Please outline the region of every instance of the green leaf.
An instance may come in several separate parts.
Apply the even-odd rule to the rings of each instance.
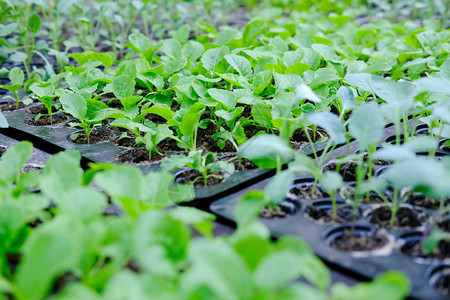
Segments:
[[[239,148],[238,155],[249,159],[261,168],[267,169],[272,168],[276,168],[279,163],[283,164],[291,160],[293,157],[292,149],[286,144],[286,142],[279,137],[274,135],[268,135],[264,134],[255,136],[246,142]]]
[[[331,193],[335,192],[339,189],[344,185],[342,177],[339,173],[336,172],[326,171],[323,177],[319,181],[321,189],[325,190],[326,192]]]
[[[349,120],[349,130],[351,135],[356,139],[361,150],[362,151],[366,150],[369,146],[378,143],[382,136],[385,124],[384,119],[380,110],[376,103],[370,102],[362,105],[356,108],[353,112]]]
[[[434,252],[437,248],[439,244],[441,241],[445,241],[450,242],[450,233],[444,231],[437,227],[434,227],[428,235],[423,241],[422,246],[422,248],[425,252],[426,253],[430,254]]]
[[[436,32],[432,31],[426,31],[416,34],[416,36],[425,51],[429,54],[436,57],[440,55],[442,51],[442,45],[439,36]]]
[[[300,63],[296,63],[289,66],[284,73],[287,74],[295,74],[300,75],[307,70],[310,69],[310,65],[304,63],[298,62]]]
[[[125,75],[119,75],[113,79],[112,84],[113,92],[116,97],[120,99],[130,97],[134,94],[135,86],[135,81],[133,80],[129,77]]]
[[[236,96],[233,92],[225,90],[213,88],[209,89],[208,90],[208,94],[215,100],[221,103],[227,107],[227,108],[232,109],[236,106],[237,102]]]
[[[187,270],[181,281],[181,286],[183,295],[193,295],[189,299],[219,299],[219,298],[232,300],[245,299],[251,299],[253,294],[250,273],[245,262],[232,247],[219,240],[208,241],[199,239],[193,242],[189,253],[190,261],[193,262],[192,267]],[[196,297],[195,293],[205,289],[206,286],[209,291],[209,295],[213,294],[213,298],[207,297]]]
[[[231,54],[227,54],[224,58],[240,75],[246,77],[250,76],[253,72],[250,63],[247,58],[244,57],[239,55]]]
[[[33,34],[37,34],[37,33],[41,28],[41,21],[40,17],[36,14],[32,14],[28,20],[28,26],[30,30],[31,30]]]
[[[90,61],[90,60],[95,61],[101,62],[104,66],[109,68],[111,67],[113,63],[113,59],[108,54],[104,53],[93,52],[91,53],[75,53],[68,55],[71,57],[75,59],[81,66]]]
[[[8,122],[1,111],[0,112],[0,128],[7,128],[9,127],[9,123]]]
[[[174,39],[167,39],[162,42],[160,49],[164,54],[173,59],[180,58],[181,58],[182,54],[181,49],[183,48],[182,47],[179,41]]]
[[[220,48],[216,48],[210,49],[204,52],[201,61],[203,65],[203,67],[207,70],[212,70],[224,57],[229,50],[229,48],[227,47],[222,47]]]
[[[11,84],[15,85],[18,84],[23,84],[24,80],[24,75],[23,70],[17,67],[15,67],[11,69],[9,73],[9,78],[11,82]]]
[[[0,180],[3,180],[7,182],[11,182],[15,180],[20,172],[23,166],[28,160],[31,156],[33,150],[33,146],[31,142],[26,141],[22,141],[11,147],[2,155],[2,159],[0,162]]]
[[[388,103],[406,101],[413,101],[415,97],[418,93],[414,85],[410,82],[404,81],[394,82],[379,76],[372,76],[371,80],[371,84],[373,89],[377,96],[388,102]]]
[[[340,62],[340,58],[339,57],[332,48],[326,45],[322,44],[312,44],[311,47],[314,51],[318,52],[324,59],[324,60],[333,62],[338,63]]]
[[[200,43],[196,41],[189,41],[188,43],[183,46],[182,52],[183,56],[190,60],[192,63],[192,61],[196,61],[202,54],[204,50],[204,46]]]
[[[83,121],[86,116],[87,110],[87,104],[84,98],[80,95],[70,92],[66,92],[68,93],[65,93],[60,97],[60,101],[65,112],[69,113],[70,114],[77,119],[81,121]]]
[[[315,125],[323,128],[329,135],[332,140],[339,144],[346,142],[345,130],[344,126],[342,122],[334,113],[328,112],[322,111],[324,112],[314,112],[307,115],[307,117],[311,123]]]
[[[261,101],[255,103],[251,109],[251,113],[254,120],[260,124],[264,126],[269,130],[273,129],[272,128],[272,115],[270,110],[267,104]]]
[[[294,180],[294,173],[288,170],[284,170],[274,176],[265,188],[265,192],[271,204],[277,205],[286,199],[287,191],[292,187]]]
[[[370,300],[386,299],[393,300],[401,300],[406,298],[409,294],[411,287],[408,277],[404,274],[398,271],[389,271],[379,275],[371,282],[366,282],[360,283],[352,287],[347,286],[346,284],[340,283],[333,285],[331,293],[334,299],[357,300],[361,299]]]
[[[266,203],[265,193],[259,190],[255,190],[246,193],[240,198],[236,206],[235,211],[236,220],[239,227],[245,228],[247,226],[254,220],[258,217],[262,209]]]
[[[367,73],[354,73],[352,74],[347,74],[344,78],[345,81],[351,85],[360,89],[369,92],[374,93],[372,85],[372,75]]]
[[[40,98],[42,98],[46,96],[51,96],[53,95],[55,90],[55,86],[49,82],[45,83],[41,83],[43,84],[38,83],[34,83],[30,86],[30,90],[34,93]]]
[[[425,78],[421,78],[415,81],[415,84],[419,86],[422,90],[428,91],[436,93],[443,93],[449,95],[450,95],[450,80],[448,79],[444,79],[433,77],[427,77]]]
[[[141,53],[145,53],[150,50],[153,46],[153,45],[149,38],[143,34],[141,33],[133,33],[129,35],[129,40]]]
[[[296,95],[298,99],[306,99],[320,104],[321,100],[313,91],[309,86],[305,84],[300,84],[296,89]]]
[[[82,237],[76,234],[78,229],[70,218],[58,218],[39,227],[30,237],[26,242],[23,249],[21,262],[16,272],[16,287],[26,299],[43,299],[46,295],[55,279],[60,275],[73,269],[80,259],[82,245],[76,242]]]
[[[292,251],[286,250],[282,251],[271,253],[262,260],[255,271],[253,276],[256,286],[262,290],[274,291],[279,289],[298,278],[300,274],[299,269],[300,268],[292,267],[298,265],[298,256]]]
[[[247,24],[244,30],[242,39],[244,43],[245,46],[252,44],[255,39],[259,36],[262,31],[264,27],[265,23],[263,20],[256,20]]]
[[[339,96],[341,101],[342,106],[342,110],[343,112],[347,111],[356,107],[356,104],[355,99],[353,93],[351,89],[345,86],[341,86],[338,91]]]

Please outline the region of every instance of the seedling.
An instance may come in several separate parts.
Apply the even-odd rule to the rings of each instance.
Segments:
[[[11,84],[12,85],[6,86],[0,86],[0,90],[1,89],[9,90],[14,96],[16,103],[16,107],[19,108],[19,97],[18,93],[19,89],[23,86],[24,79],[24,75],[23,71],[19,68],[17,67],[13,67],[9,72],[9,77]]]
[[[234,165],[225,161],[217,160],[217,157],[212,153],[202,154],[203,150],[197,150],[195,151],[190,151],[187,156],[182,154],[177,155],[173,155],[163,160],[161,164],[161,169],[166,171],[175,169],[180,168],[187,167],[192,168],[200,174],[200,176],[192,180],[192,182],[196,182],[200,177],[203,181],[205,187],[208,183],[208,178],[212,177],[222,179],[227,175],[234,173]]]

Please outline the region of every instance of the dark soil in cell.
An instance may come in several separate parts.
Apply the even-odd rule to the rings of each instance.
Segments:
[[[363,195],[362,200],[361,198],[361,203],[366,204],[384,204],[385,202],[379,195],[374,192],[370,192]],[[346,189],[341,189],[341,196],[346,199],[350,200],[354,198],[355,189],[353,185],[348,185],[344,188]]]
[[[321,190],[320,189],[317,184],[314,188],[313,183],[299,183],[295,185],[289,190],[289,196],[296,199],[313,200],[328,197],[329,195]]]
[[[350,228],[343,229],[342,235],[339,236],[330,243],[330,247],[336,248],[340,250],[349,252],[352,251],[369,251],[376,250],[382,248],[387,245],[388,241],[387,237],[376,233],[370,232],[366,234],[362,234],[353,232]]]
[[[257,134],[262,132],[263,133],[267,133],[267,129],[265,127],[256,125],[249,125],[244,127],[244,131],[247,138],[249,139]]]
[[[213,137],[207,136],[203,137],[199,136],[197,142],[197,148],[201,148],[207,152],[222,153],[231,152],[235,152],[236,150],[233,146],[231,142],[227,141],[225,142],[225,146],[222,150],[217,144],[217,141],[212,138]]]
[[[68,138],[71,142],[79,144],[92,144],[96,144],[109,141],[113,139],[115,135],[111,132],[107,130],[101,129],[95,129],[93,130],[92,130],[89,136],[89,143],[88,143],[88,139],[84,132],[77,132],[79,135],[74,139],[73,139],[69,136]]]
[[[0,156],[1,158],[3,154],[7,151],[7,147],[5,146],[0,145]]]
[[[300,207],[301,206],[297,203],[293,203],[295,202],[284,200],[286,201],[283,201],[278,205],[274,207],[267,206],[263,207],[262,212],[261,210],[260,217],[262,218],[269,219],[280,218],[284,218],[293,215],[297,212]]]
[[[72,273],[68,272],[58,277],[54,283],[52,289],[51,293],[54,294],[56,294],[60,292],[71,283],[74,282],[79,281],[79,278]]]
[[[122,163],[133,164],[147,164],[157,162],[164,158],[156,153],[152,153],[151,158],[149,151],[144,148],[135,148],[133,149],[127,150],[121,153],[117,156],[118,161]]]
[[[321,223],[347,223],[353,221],[353,213],[352,209],[350,205],[345,205],[339,204],[341,205],[337,205],[337,215],[335,218],[333,215],[332,209],[325,210],[321,209],[314,205],[308,205],[305,210],[310,218]]]
[[[245,158],[241,158],[240,162],[239,159],[235,154],[224,154],[217,158],[216,160],[221,161],[227,161],[233,164],[235,168],[236,171],[242,171],[255,169],[259,168],[256,165],[249,160]]]
[[[193,181],[193,183],[194,187],[199,188],[205,187],[205,183],[203,178],[199,172],[193,169],[189,169],[179,172],[176,176],[175,181],[180,184],[186,184]],[[219,177],[208,177],[207,179],[206,186],[210,186],[218,184],[226,179],[224,174],[220,174],[210,171],[208,171],[208,175],[213,175]]]
[[[108,105],[111,108],[122,109],[124,108],[120,100],[116,99],[110,99],[116,97],[111,93],[108,94],[102,95],[99,100],[104,103]]]
[[[422,221],[418,213],[410,208],[406,207],[400,207],[396,214],[396,218],[394,223],[394,227],[403,229],[414,228],[422,225]],[[381,227],[388,228],[390,227],[390,221],[392,213],[388,206],[380,206],[369,213],[368,215],[370,223]]]
[[[299,129],[294,132],[294,133],[290,140],[291,145],[294,150],[300,150],[305,146],[309,144],[309,141],[304,130],[303,129]],[[312,141],[315,143],[319,142],[319,140],[324,139],[324,137],[328,138],[328,134],[323,129],[319,128],[317,128],[315,135],[314,132],[310,129],[308,129],[309,134]]]
[[[69,118],[66,116],[59,114],[54,114],[52,117],[52,123],[49,115],[41,116],[37,121],[33,118],[27,119],[26,122],[27,125],[38,126],[47,126],[51,125],[62,124],[68,122]]]
[[[158,115],[154,114],[146,114],[144,118],[146,120],[148,120],[154,123],[159,124],[165,124],[166,122],[166,120],[162,117]]]
[[[49,112],[43,103],[39,103],[28,106],[25,110],[26,112],[30,114],[46,114]],[[56,112],[57,110],[55,106],[52,106],[52,112]]]
[[[441,217],[441,219],[437,221],[437,226],[441,229],[447,232],[450,232],[450,217],[449,215],[445,215],[447,216]]]
[[[17,253],[7,253],[6,256],[6,258],[8,262],[8,266],[11,273],[12,274],[14,274],[16,269],[19,264],[21,258],[21,254]]]
[[[23,102],[19,102],[19,107],[17,107],[17,102],[13,101],[7,101],[5,102],[1,102],[0,105],[0,110],[3,111],[13,111],[18,109],[22,109],[26,107],[26,106]]]
[[[130,134],[129,132],[128,137],[124,137],[120,138],[121,137],[117,137],[113,140],[113,144],[120,147],[128,148],[132,148],[136,146],[136,140],[133,133]]]
[[[176,141],[170,138],[167,138],[159,143],[158,146],[161,152],[165,153],[168,155],[179,152],[185,152],[185,150],[180,148],[177,144]]]
[[[431,254],[425,253],[422,248],[422,244],[419,242],[412,243],[408,243],[404,246],[401,249],[402,253],[412,257],[429,258],[433,258],[441,260],[448,258],[450,258],[450,242],[442,240],[443,241],[440,241],[436,250]]]
[[[348,182],[352,181],[356,181],[356,170],[358,163],[353,161],[352,161],[340,165],[339,170],[339,172],[342,176],[344,181]],[[337,165],[335,162],[331,162],[323,166],[322,170],[323,172],[328,171],[336,171],[337,169]],[[367,173],[364,179],[368,178]]]
[[[435,286],[439,291],[445,295],[450,295],[450,272],[440,277],[436,282]]]
[[[30,172],[36,172],[41,173],[43,169],[43,167],[41,166],[29,164],[28,164],[24,166],[21,171],[21,174],[24,174]]]
[[[423,208],[435,210],[439,210],[440,206],[440,202],[438,199],[434,199],[428,198],[420,194],[414,193],[412,195],[407,198],[406,202],[411,205],[416,206],[422,207]],[[450,199],[445,199],[444,202],[444,206],[448,206],[450,203]]]
[[[231,162],[234,164],[236,172],[237,171],[241,171],[257,169],[258,168],[254,163],[249,160],[245,158],[241,158],[240,162],[239,163],[239,159],[236,159]]]

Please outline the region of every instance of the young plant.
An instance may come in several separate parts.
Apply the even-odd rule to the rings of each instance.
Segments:
[[[65,112],[71,115],[80,122],[73,122],[69,123],[70,126],[75,127],[81,127],[84,131],[88,145],[90,142],[90,134],[96,125],[100,125],[101,120],[94,119],[90,119],[89,116],[88,106],[86,100],[81,95],[70,92],[66,92],[60,96],[60,101]],[[77,135],[72,135],[71,138],[75,139]]]
[[[16,107],[19,108],[19,97],[18,93],[19,89],[23,86],[24,80],[24,75],[23,71],[19,68],[17,67],[13,67],[9,72],[9,77],[11,84],[12,85],[6,86],[0,86],[0,90],[1,89],[9,90],[14,96],[14,98],[16,102]]]
[[[205,110],[205,106],[199,103],[195,103],[189,110],[180,117],[182,121],[178,122],[176,119],[168,120],[167,125],[175,130],[179,135],[172,135],[171,138],[175,140],[181,148],[187,149],[191,151],[195,151],[197,147],[197,134],[201,117]]]
[[[30,86],[30,90],[36,95],[38,100],[43,103],[47,110],[50,120],[50,124],[54,123],[53,122],[53,103],[54,99],[58,96],[55,93],[55,88],[54,84],[50,82],[45,82],[47,83],[34,83]],[[39,114],[37,118],[41,117],[40,116]]]
[[[235,170],[233,164],[223,161],[217,160],[216,155],[210,152],[204,155],[202,154],[203,150],[196,150],[188,152],[190,153],[187,156],[182,154],[177,155],[173,155],[163,160],[161,164],[161,170],[166,171],[186,167],[192,168],[201,175],[190,181],[195,183],[198,179],[202,179],[205,187],[208,183],[208,178],[212,177],[222,179],[227,175],[233,174]]]
[[[239,147],[238,156],[241,157],[247,158],[259,167],[263,169],[276,169],[277,173],[281,172],[283,164],[287,163],[293,159],[295,151],[294,151],[287,145],[286,141],[275,135],[257,135],[246,142]]]
[[[141,146],[143,145],[148,150],[150,154],[155,153],[161,156],[165,156],[160,151],[157,146],[160,142],[167,138],[172,136],[173,133],[166,124],[157,125],[149,121],[144,122],[144,124],[138,123],[130,120],[126,118],[120,118],[113,121],[110,125],[112,126],[121,127],[130,130],[134,135],[136,145]],[[121,138],[128,137],[125,131],[120,137]]]

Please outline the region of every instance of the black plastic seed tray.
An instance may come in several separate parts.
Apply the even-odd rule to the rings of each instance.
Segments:
[[[378,216],[385,207],[382,200],[377,203],[375,197],[370,197],[371,201],[359,206],[358,216],[354,224],[351,212],[350,204],[341,192],[337,195],[338,215],[341,221],[337,222],[327,219],[332,206],[331,198],[325,193],[314,194],[317,199],[305,199],[301,193],[295,192],[301,187],[312,186],[314,179],[309,174],[299,173],[285,200],[280,204],[278,212],[269,215],[262,213],[259,220],[266,224],[274,237],[285,235],[294,235],[302,238],[310,245],[315,253],[332,266],[346,270],[349,274],[371,279],[383,272],[394,269],[405,272],[409,277],[412,283],[412,289],[411,296],[418,299],[449,299],[450,297],[440,293],[434,286],[446,274],[450,274],[450,258],[424,258],[411,256],[410,249],[419,242],[423,231],[427,229],[431,217],[435,216],[437,211],[412,205],[407,200],[402,209],[412,215],[411,226],[401,227],[401,223],[392,229],[383,222],[379,223],[375,222]],[[383,240],[383,246],[370,251],[357,251],[349,252],[335,248],[334,243],[342,238],[344,229],[352,228],[352,224],[357,235],[364,235],[375,236]],[[269,178],[227,197],[214,202],[210,205],[210,210],[220,217],[230,221],[235,221],[235,207],[238,200],[246,192],[257,189],[264,189],[271,179]],[[348,146],[343,146],[332,152],[328,162],[340,156],[358,151],[357,142],[353,142]],[[382,142],[387,142],[395,130],[391,127],[386,129]],[[378,174],[387,166],[379,165],[374,165],[374,173]],[[349,181],[345,184],[351,186],[354,182]],[[426,130],[422,124],[418,130]],[[444,222],[450,222],[444,218]]]
[[[54,153],[68,149],[75,149],[81,152],[84,159],[84,166],[88,162],[120,163],[117,158],[119,154],[127,149],[113,144],[112,139],[106,142],[95,144],[75,144],[67,138],[77,130],[68,125],[68,117],[64,122],[50,126],[35,126],[26,124],[26,120],[34,118],[36,115],[28,113],[23,109],[13,111],[3,113],[10,124],[10,129],[0,129],[0,133],[3,133],[18,139],[22,139],[31,140],[38,148],[41,147],[50,153]],[[200,207],[204,205],[208,206],[205,200],[214,200],[224,196],[273,175],[273,171],[269,170],[254,169],[234,173],[221,183],[214,185],[195,189],[196,195],[196,199],[194,205]],[[136,164],[145,173],[151,172],[159,170],[159,163],[154,163],[150,164]],[[315,145],[316,151],[324,148],[326,143],[322,142]],[[301,150],[306,154],[312,153],[311,147],[305,147]],[[116,133],[117,138],[121,133]]]

